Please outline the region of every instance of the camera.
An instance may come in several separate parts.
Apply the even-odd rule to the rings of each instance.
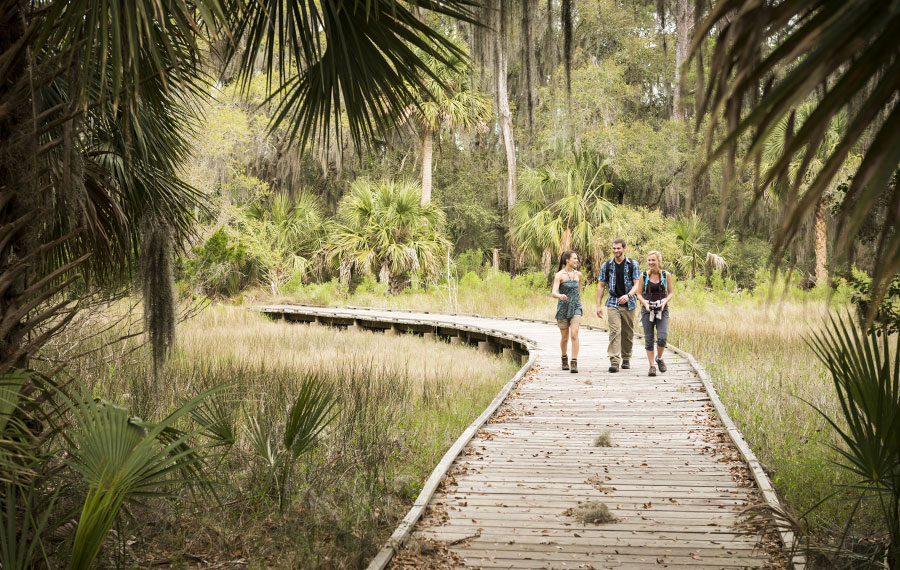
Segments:
[[[649,302],[650,309],[649,314],[649,322],[653,322],[661,318],[661,314],[660,313],[661,309],[662,301],[658,300],[656,301]]]

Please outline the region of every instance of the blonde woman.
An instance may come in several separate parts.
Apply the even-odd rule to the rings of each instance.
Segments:
[[[641,315],[641,322],[644,330],[645,348],[649,363],[649,376],[657,376],[657,370],[664,373],[668,368],[663,360],[667,337],[669,316],[668,305],[674,294],[674,276],[662,269],[662,255],[657,251],[650,251],[647,256],[648,271],[642,273],[638,283],[637,297],[642,306]],[[656,340],[656,351],[654,351],[654,328]]]

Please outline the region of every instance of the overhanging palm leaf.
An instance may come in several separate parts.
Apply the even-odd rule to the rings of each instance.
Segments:
[[[750,145],[747,161],[756,161],[779,123],[818,88],[823,94],[802,126],[784,146],[779,159],[763,174],[757,193],[786,173],[795,157],[801,157],[784,202],[783,224],[776,234],[772,259],[777,263],[802,224],[832,184],[849,155],[867,133],[872,137],[837,214],[838,232],[836,252],[841,259],[850,258],[852,242],[900,163],[900,107],[893,104],[900,90],[900,59],[896,52],[896,39],[900,30],[900,3],[881,0],[803,0],[778,2],[770,0],[719,0],[693,37],[692,57],[696,57],[701,44],[714,27],[720,30],[713,56],[708,91],[700,101],[698,120],[705,111],[713,114],[707,135],[709,159],[725,156],[733,164],[738,139],[750,132]],[[900,233],[899,228],[900,188],[894,187],[887,221],[881,231],[876,257],[875,296],[878,300],[888,280],[900,270]],[[830,152],[804,194],[799,189],[834,120],[845,110],[848,122],[839,142]],[[713,148],[713,134],[724,119],[728,131],[725,139]],[[764,46],[777,44],[775,48],[764,54]],[[767,86],[759,98],[759,85]]]
[[[278,106],[272,128],[286,122],[291,139],[299,138],[301,144],[318,139],[324,141],[331,127],[342,129],[341,112],[346,112],[350,136],[358,146],[369,141],[415,98],[415,90],[425,87],[423,79],[433,75],[416,51],[446,61],[445,51],[460,56],[457,47],[413,14],[410,8],[414,6],[475,24],[472,9],[479,3],[474,0],[437,1],[359,0],[344,2],[315,2],[308,0],[260,0],[253,2],[231,0],[227,3],[233,18],[229,25],[233,38],[226,53],[226,61],[238,57],[241,80],[246,84],[255,72],[254,62],[262,55],[270,82],[276,77],[287,78],[276,91]],[[238,53],[236,47],[245,44],[247,48]]]

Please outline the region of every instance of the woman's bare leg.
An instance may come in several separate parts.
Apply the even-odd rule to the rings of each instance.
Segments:
[[[561,353],[562,357],[567,355],[568,342],[569,336],[569,328],[565,329],[560,329],[561,335],[561,339],[560,343]]]
[[[579,351],[580,346],[579,337],[579,327],[580,325],[576,322],[571,325],[569,331],[569,336],[571,340],[572,352],[571,357],[573,360],[577,359]]]

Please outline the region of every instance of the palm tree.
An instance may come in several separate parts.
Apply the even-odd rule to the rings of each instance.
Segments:
[[[761,174],[757,194],[786,174],[795,160],[801,158],[788,190],[781,223],[774,235],[775,245],[772,256],[776,264],[799,230],[802,220],[819,207],[855,147],[867,144],[845,196],[837,210],[836,259],[850,259],[856,237],[883,192],[891,191],[891,209],[900,201],[900,188],[889,184],[900,163],[900,106],[894,104],[900,92],[900,60],[896,52],[896,39],[900,24],[900,10],[896,2],[880,0],[804,0],[793,2],[718,0],[693,36],[692,57],[697,57],[701,43],[715,28],[718,32],[707,91],[699,101],[698,126],[705,112],[713,115],[708,127],[708,159],[727,156],[727,172],[733,175],[738,139],[749,133],[750,146],[745,163],[757,161],[778,123],[793,116],[798,105],[819,94],[813,110],[781,152],[779,158]],[[900,271],[900,216],[890,215],[880,232],[872,294],[879,299],[891,277]],[[838,143],[828,151],[829,126],[844,112],[848,115]],[[814,158],[821,152],[821,167],[811,181],[807,175]],[[728,135],[714,147],[711,140],[723,121]]]
[[[561,166],[525,170],[521,179],[522,196],[513,211],[510,235],[520,255],[531,257],[533,261],[539,260],[545,273],[549,274],[553,257],[570,248],[584,253],[594,269],[598,269],[602,256],[597,229],[598,225],[612,218],[614,214],[614,206],[602,196],[611,186],[606,177],[607,164],[605,159],[581,152]]]
[[[157,252],[146,262],[145,287],[172,289],[171,268],[171,251],[191,233],[193,212],[203,207],[200,194],[179,179],[179,169],[189,154],[190,131],[199,118],[198,104],[209,92],[209,45],[223,46],[220,61],[237,68],[240,83],[246,87],[261,61],[278,108],[271,127],[286,124],[292,140],[300,144],[325,138],[330,131],[345,124],[333,118],[346,116],[346,128],[358,145],[368,140],[413,100],[431,74],[420,53],[442,60],[458,48],[412,12],[413,6],[471,22],[474,0],[358,0],[347,2],[316,2],[312,0],[47,0],[39,2],[0,0],[0,71],[0,316],[0,372],[27,366],[30,357],[75,316],[77,291],[126,282],[143,251]],[[175,296],[148,290],[147,316],[159,342],[167,345],[171,340],[171,324],[172,302],[155,302]],[[91,287],[73,288],[78,281],[90,283]]]
[[[702,270],[707,271],[707,283],[709,284],[712,270],[723,271],[727,266],[726,256],[728,249],[734,241],[734,236],[729,230],[716,237],[709,227],[694,211],[690,216],[672,221],[671,228],[676,238],[676,243],[680,250],[681,256],[676,259],[676,265],[692,279]]]
[[[474,89],[469,76],[468,56],[461,45],[457,45],[457,51],[444,54],[443,61],[429,55],[423,55],[422,59],[433,73],[433,77],[426,78],[424,89],[420,90],[421,99],[417,103],[414,113],[414,120],[421,125],[423,146],[422,163],[422,204],[431,201],[432,187],[432,172],[433,140],[435,132],[444,129],[484,129],[493,112],[490,98]]]
[[[840,143],[841,137],[846,128],[846,113],[839,113],[828,127],[815,154],[808,158],[808,164],[804,169],[803,160],[799,155],[795,155],[788,167],[785,178],[770,185],[766,193],[774,202],[781,204],[787,189],[792,185],[796,176],[802,172],[804,178],[800,183],[800,194],[804,194],[815,180],[829,156]],[[815,103],[807,102],[797,108],[791,116],[785,117],[775,125],[770,138],[763,147],[763,163],[765,169],[779,161],[785,150],[785,146],[794,134],[795,125],[801,128],[815,110]],[[827,230],[828,212],[834,193],[834,188],[830,188],[821,194],[815,208],[815,272],[816,282],[823,284],[828,280],[827,265],[828,234]],[[846,173],[849,169],[858,165],[857,157],[851,154],[842,170]]]
[[[419,271],[427,278],[433,278],[440,274],[444,261],[450,250],[450,241],[444,233],[445,218],[442,211],[432,203],[422,203],[420,187],[409,181],[382,181],[374,183],[366,179],[360,179],[353,183],[347,196],[343,198],[338,210],[338,222],[331,232],[328,249],[331,261],[339,267],[341,282],[348,283],[352,273],[377,274],[379,281],[386,284],[391,294],[396,294],[407,284],[410,272]]]
[[[306,273],[314,256],[321,250],[329,223],[325,220],[323,207],[316,197],[306,192],[301,192],[296,200],[292,201],[286,192],[273,195],[266,203],[256,202],[238,215],[234,223],[232,239],[244,247],[248,255],[260,268],[273,296],[278,295],[280,286],[295,275]]]

